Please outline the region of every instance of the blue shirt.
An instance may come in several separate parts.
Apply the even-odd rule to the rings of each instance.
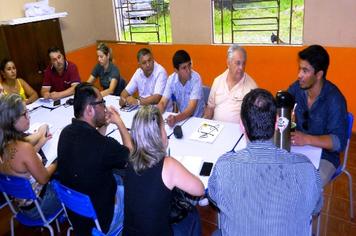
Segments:
[[[290,86],[288,90],[295,98],[297,105],[295,111],[296,122],[297,126],[296,129],[304,133],[312,135],[331,135],[333,146],[333,150],[322,149],[321,158],[329,161],[337,168],[340,163],[339,154],[345,149],[347,141],[347,107],[345,98],[336,86],[328,80],[324,80],[324,83],[320,93],[316,100],[309,110],[307,103],[307,96],[306,91],[300,88],[298,80]]]
[[[194,117],[200,117],[203,115],[205,103],[204,101],[203,94],[202,82],[199,74],[192,70],[191,77],[183,86],[181,83],[176,72],[175,72],[169,76],[168,80],[163,96],[169,100],[173,97],[177,98],[175,99],[178,106],[179,112],[183,112],[188,106],[190,100],[198,100],[196,108],[193,114]]]
[[[105,71],[103,66],[102,66],[98,63],[94,68],[91,74],[93,76],[96,78],[99,77],[101,86],[105,89],[108,89],[110,86],[111,80],[114,79],[118,80],[118,82],[113,94],[114,95],[120,95],[121,92],[123,88],[120,88],[119,84],[120,80],[120,75],[119,70],[117,67],[117,66],[110,62],[108,67],[106,71]]]
[[[235,153],[228,153],[219,158],[209,179],[208,186],[209,195],[220,210],[220,218],[222,235],[242,235],[257,236],[264,235],[283,236],[287,235],[292,236],[309,235],[311,215],[320,211],[322,204],[322,192],[320,175],[311,162],[304,155],[287,152],[283,149],[279,149],[270,141],[258,141],[249,143],[246,148]]]

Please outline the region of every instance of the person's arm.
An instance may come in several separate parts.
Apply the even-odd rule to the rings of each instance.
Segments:
[[[299,131],[296,131],[291,133],[291,140],[293,145],[301,146],[305,145],[309,145],[318,147],[329,150],[333,150],[333,143],[331,135],[311,135],[303,133]]]
[[[145,98],[142,98],[141,96],[140,103],[142,105],[147,105],[151,104],[154,105],[159,103],[162,97],[162,95],[158,94],[154,94]]]
[[[19,79],[20,82],[25,92],[27,98],[26,103],[27,104],[29,104],[37,100],[38,99],[38,95],[36,91],[24,80],[23,79]]]
[[[121,92],[120,97],[119,104],[121,107],[126,105],[127,100],[127,96],[128,97],[130,96],[126,89],[125,89]]]
[[[51,175],[52,175],[56,168],[56,164],[54,164],[50,165],[47,170],[43,165],[40,159],[31,144],[26,142],[17,142],[16,145],[16,158],[20,159],[24,166],[27,171],[35,178],[38,183],[42,184],[46,184],[49,180]]]
[[[25,137],[25,140],[33,145],[34,148],[37,153],[42,147],[52,136],[49,134],[48,133],[48,125],[46,124],[42,125],[41,125],[36,132]]]
[[[132,144],[131,137],[121,118],[119,113],[118,112],[114,107],[111,106],[107,108],[108,110],[108,122],[116,125],[119,131],[124,145],[131,151],[133,150],[133,146]]]
[[[160,101],[157,106],[157,107],[160,111],[162,115],[165,111],[168,101],[169,100],[165,97],[162,97]]]
[[[95,80],[96,78],[91,74],[88,79],[87,82],[92,84]]]
[[[214,108],[213,108],[208,105],[207,105],[204,111],[203,118],[208,119],[212,119],[214,115]]]
[[[172,127],[177,123],[190,117],[193,115],[195,110],[198,103],[198,100],[194,99],[195,100],[190,100],[187,107],[183,112],[179,113],[176,115],[169,115],[167,118],[167,122],[170,127]]]
[[[162,177],[163,181],[167,188],[172,189],[176,187],[186,192],[191,195],[196,196],[200,196],[204,195],[204,186],[200,179],[194,175],[189,172],[183,165],[173,158],[169,157],[165,157],[162,173]]]
[[[118,85],[118,79],[114,78],[112,79],[111,79],[110,83],[109,88],[106,89],[102,91],[101,90],[101,94],[103,97],[109,95],[113,94],[115,90],[117,85]]]
[[[63,91],[59,92],[51,92],[50,94],[50,98],[54,100],[56,100],[66,97],[73,95],[75,90],[76,85],[80,84],[76,82],[71,84],[71,87],[70,87]]]
[[[42,86],[41,91],[41,96],[46,99],[49,99],[50,97],[50,92],[51,86]]]

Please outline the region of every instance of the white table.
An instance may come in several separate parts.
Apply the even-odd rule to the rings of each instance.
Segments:
[[[200,169],[203,162],[211,162],[215,164],[218,158],[225,153],[231,150],[241,136],[242,132],[238,124],[225,122],[217,122],[222,124],[223,128],[216,138],[213,143],[202,142],[190,139],[190,135],[198,129],[202,122],[208,121],[202,118],[192,117],[188,119],[177,123],[182,126],[183,135],[183,139],[176,139],[172,134],[174,129],[165,124],[166,134],[170,137],[168,151],[170,155],[179,159],[182,157],[188,157],[195,165],[199,165],[192,173],[200,177],[206,187],[209,177],[199,176]],[[61,106],[52,110],[40,107],[30,112],[31,124],[40,123],[47,123],[50,127],[50,131],[53,135],[53,138],[47,142],[43,148],[48,159],[54,159],[56,155],[58,140],[61,131],[66,125],[70,124],[73,117],[74,117],[73,106]],[[128,129],[131,129],[132,121],[137,110],[127,112],[120,110],[119,103],[119,97],[110,95],[105,97],[107,106],[113,106],[118,110],[125,125]],[[304,154],[309,158],[317,169],[319,166],[321,152],[321,148],[309,146],[292,146],[291,151]],[[116,126],[111,124],[107,129],[107,134],[122,143],[120,134]],[[246,140],[244,135],[237,145],[234,150],[239,150],[246,147]],[[170,113],[163,113],[163,118],[166,119]],[[61,100],[63,104],[69,98],[65,98]],[[190,161],[182,163],[189,165]],[[31,108],[35,107],[32,104]],[[41,105],[40,101],[38,104]]]

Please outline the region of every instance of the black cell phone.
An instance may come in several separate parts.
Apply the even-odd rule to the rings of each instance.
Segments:
[[[55,100],[53,103],[53,106],[57,106],[61,104],[60,98],[59,100]]]
[[[200,176],[210,176],[211,171],[213,166],[213,163],[209,162],[204,162],[201,169],[200,174]]]

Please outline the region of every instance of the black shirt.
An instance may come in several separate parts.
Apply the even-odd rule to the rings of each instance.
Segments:
[[[66,186],[85,194],[89,195],[95,209],[101,227],[104,232],[108,231],[112,220],[114,207],[116,188],[117,184],[111,170],[118,168],[125,168],[129,153],[129,149],[118,143],[115,139],[101,135],[97,130],[86,122],[77,119],[73,119],[71,124],[64,128],[60,136],[58,146],[58,178],[60,182]],[[76,235],[91,235],[91,230],[94,226],[94,222],[91,219],[83,218],[71,212],[70,217]]]

